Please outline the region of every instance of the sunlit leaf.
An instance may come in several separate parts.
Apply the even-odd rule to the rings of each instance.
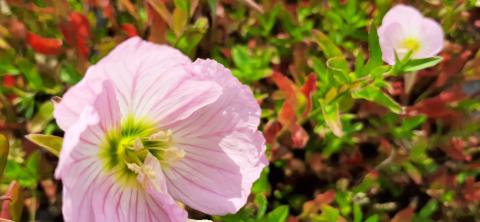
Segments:
[[[339,107],[338,103],[334,103],[328,104],[322,102],[321,105],[322,113],[325,121],[335,136],[339,137],[343,136],[343,132],[342,125],[340,118]]]
[[[378,88],[373,86],[367,86],[365,87],[360,89],[352,93],[352,97],[358,99],[363,99],[377,103],[384,106],[388,108],[393,112],[399,114],[397,113],[402,113],[402,109],[400,105],[394,100],[383,92]]]
[[[51,153],[58,157],[63,143],[63,138],[51,135],[34,134],[30,134],[25,137],[28,139],[32,142],[45,149]]]
[[[289,207],[287,206],[279,206],[272,211],[268,213],[264,219],[260,220],[262,222],[283,222],[287,220],[288,215],[289,211]]]
[[[0,178],[1,180],[7,161],[7,159],[9,151],[9,143],[8,139],[5,135],[1,134],[0,135]]]
[[[53,106],[52,102],[48,101],[42,104],[41,104],[37,112],[31,121],[27,124],[27,128],[30,133],[37,133],[44,129],[49,122],[53,119]]]
[[[408,72],[412,72],[428,68],[435,66],[443,60],[443,58],[438,56],[436,56],[434,57],[422,59],[415,59],[411,60],[403,67],[403,71]]]

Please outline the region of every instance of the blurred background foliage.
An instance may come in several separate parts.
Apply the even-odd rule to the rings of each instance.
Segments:
[[[270,165],[253,187],[251,198],[245,207],[234,215],[212,217],[190,210],[190,217],[229,222],[335,221],[378,222],[480,221],[480,143],[479,139],[480,43],[480,3],[474,0],[435,0],[413,1],[373,0],[120,0],[0,0],[0,162],[2,202],[0,217],[20,221],[61,221],[61,184],[53,179],[62,133],[52,119],[52,100],[81,79],[89,65],[94,64],[120,42],[131,36],[139,36],[153,42],[174,46],[192,58],[213,58],[231,69],[235,76],[250,86],[262,108],[262,130],[267,140]],[[441,23],[445,31],[447,42],[440,56],[419,61],[405,59],[392,67],[382,63],[376,30],[387,10],[397,3],[410,4]]]

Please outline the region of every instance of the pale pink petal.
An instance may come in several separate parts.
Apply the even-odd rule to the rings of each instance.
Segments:
[[[426,58],[431,57],[436,55],[443,49],[444,41],[444,35],[442,27],[435,21],[428,18],[422,19],[422,30],[420,34],[420,41],[421,47],[418,53],[415,54],[414,58]]]
[[[115,90],[112,81],[107,80],[100,82],[100,91],[93,102],[93,106],[88,106],[84,108],[76,122],[65,132],[64,140],[57,168],[55,173],[57,177],[62,177],[64,169],[70,167],[75,160],[76,157],[81,158],[80,154],[94,158],[98,151],[98,146],[104,138],[107,131],[113,127],[117,126],[121,120],[120,112],[115,94]]]
[[[423,15],[415,8],[411,6],[403,5],[400,4],[395,6],[388,11],[383,18],[382,22],[382,26],[387,25],[394,23],[399,23],[402,27],[405,32],[410,34],[412,37],[417,36],[421,29],[421,22],[423,19]]]
[[[405,50],[397,50],[402,43],[406,36],[403,30],[401,25],[398,23],[391,23],[387,25],[382,25],[378,30],[379,40],[382,52],[382,57],[384,61],[391,65],[395,64],[395,51],[400,59],[407,53]]]
[[[92,104],[84,107],[78,119],[71,125],[65,133],[64,140],[58,164],[55,173],[55,177],[62,180],[63,184],[63,214],[66,221],[93,221],[92,197],[96,189],[96,182],[104,178],[102,171],[103,167],[101,162],[98,158],[98,147],[105,137],[106,129],[117,125],[120,121],[120,112],[116,99],[114,86],[109,80],[99,82],[101,87]],[[85,209],[80,211],[77,209]]]
[[[200,109],[187,118],[173,123],[168,126],[174,133],[174,140],[177,146],[186,152],[186,157],[164,170],[167,180],[168,191],[176,199],[195,209],[206,213],[218,215],[236,212],[244,205],[249,195],[252,184],[258,177],[267,163],[264,153],[265,148],[263,135],[256,130],[259,123],[260,109],[249,89],[232,77],[230,72],[221,65],[211,60],[197,60],[191,70],[196,76],[216,82],[223,87],[222,96],[214,103]]]
[[[140,184],[136,187],[123,187],[116,183],[114,179],[110,177],[102,181],[98,185],[98,194],[93,199],[93,203],[95,214],[95,221],[106,221],[127,222],[131,221],[154,222],[160,221],[163,222],[182,222],[187,220],[187,215],[186,211],[180,208],[172,198],[168,195],[165,183],[165,179],[159,165],[158,161],[150,155],[146,159],[145,164],[152,167],[156,173],[156,177],[154,181],[144,182],[143,178],[139,180]]]
[[[183,84],[195,85],[197,83],[201,85],[190,90],[190,92],[196,90],[198,91],[188,95],[200,95],[195,104],[189,107],[181,106],[175,108],[185,109],[185,114],[178,117],[183,117],[192,112],[188,108],[194,110],[214,100],[218,96],[213,95],[218,88],[213,83],[196,81],[185,68],[191,64],[190,59],[176,49],[163,45],[158,45],[144,41],[136,36],[120,44],[105,57],[95,65],[90,67],[83,80],[75,86],[68,90],[61,103],[55,105],[55,117],[60,127],[65,130],[77,119],[84,107],[93,103],[98,86],[98,82],[107,79],[113,82],[122,116],[131,114],[142,117],[146,117],[153,112],[157,115],[149,117],[155,120],[162,121],[170,115],[176,109],[169,109],[170,113],[160,113],[163,105],[171,103],[176,99],[184,97],[178,93],[183,93],[185,87]]]
[[[75,123],[79,117],[84,108],[92,105],[96,97],[101,90],[101,85],[103,81],[101,78],[96,78],[96,76],[92,75],[92,78],[84,78],[78,83],[70,88],[64,95],[62,100],[58,103],[54,103],[55,107],[54,112],[54,116],[58,125],[62,130],[67,131],[71,125]],[[90,76],[93,70],[94,69],[89,68],[86,75]]]

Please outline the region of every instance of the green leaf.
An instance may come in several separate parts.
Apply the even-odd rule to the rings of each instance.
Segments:
[[[323,51],[325,55],[327,58],[340,57],[344,57],[344,55],[342,52],[329,37],[322,32],[317,30],[313,30],[314,37],[316,42],[320,47]]]
[[[353,204],[353,212],[354,222],[361,222],[363,218],[363,214],[362,210],[361,205],[357,204]]]
[[[46,126],[53,118],[53,106],[52,102],[48,101],[46,102],[45,102],[41,105],[40,106],[38,111],[30,122],[27,123],[27,128],[30,133],[36,133],[42,131]]]
[[[210,11],[212,19],[213,21],[216,17],[217,5],[217,0],[207,0],[207,1]]]
[[[190,5],[189,2],[191,1],[187,0],[174,0],[174,2],[175,6],[183,10],[188,12],[189,10]]]
[[[25,59],[19,59],[17,62],[17,66],[21,72],[22,72],[26,79],[30,88],[37,90],[41,90],[43,85],[42,77],[40,75],[37,70],[36,66],[27,60]]]
[[[341,120],[340,121],[339,107],[338,103],[335,102],[330,104],[326,104],[322,101],[320,101],[321,105],[322,112],[325,122],[331,130],[335,136],[339,137],[343,136],[343,132]]]
[[[404,66],[402,70],[405,72],[412,72],[428,68],[435,66],[443,60],[443,58],[439,56],[435,56],[435,57],[421,59],[417,59],[409,60],[407,64]]]
[[[37,150],[29,155],[25,166],[28,171],[37,178],[38,178],[38,176],[40,160],[41,157],[39,152]]]
[[[322,211],[322,215],[328,222],[332,221],[338,221],[340,214],[339,210],[328,205],[324,205],[321,207]]]
[[[9,143],[8,139],[5,135],[1,134],[0,135],[0,180],[2,177],[3,173],[6,166],[9,150]]]
[[[188,11],[183,9],[179,7],[175,8],[175,9],[173,13],[172,22],[172,27],[171,27],[176,36],[179,37],[184,33],[188,20]]]
[[[352,92],[352,97],[356,99],[364,99],[378,104],[386,107],[391,111],[398,114],[402,113],[402,109],[400,105],[394,100],[383,92],[378,88],[374,86],[367,86],[365,87],[360,89],[356,91]]]
[[[268,167],[265,167],[262,172],[259,179],[256,181],[254,183],[252,187],[252,192],[256,194],[264,193],[268,192],[269,186],[270,186],[269,183],[268,179],[269,169]]]
[[[373,215],[369,217],[363,222],[378,222],[379,220],[379,216],[377,215]]]
[[[63,82],[67,83],[72,85],[80,81],[82,77],[81,75],[72,64],[68,63],[63,63],[60,72],[60,77]]]
[[[58,157],[63,143],[63,138],[56,136],[50,135],[34,134],[30,134],[26,136],[27,139],[41,147],[45,149],[54,155]]]
[[[427,117],[423,115],[419,115],[417,116],[413,116],[415,117],[405,119],[402,124],[402,129],[408,131],[410,131],[416,128],[422,124],[427,120]]]
[[[258,207],[257,214],[257,218],[259,219],[263,217],[264,216],[267,209],[268,203],[268,201],[265,195],[263,194],[259,194],[255,196],[255,201]]]
[[[269,212],[263,220],[260,221],[264,222],[283,222],[287,220],[288,215],[289,211],[289,207],[285,205],[275,208],[273,211]]]
[[[438,202],[434,199],[430,199],[424,207],[420,210],[419,215],[420,216],[424,218],[429,218],[436,210],[437,212],[438,206]]]
[[[22,189],[19,183],[15,181],[12,181],[10,185],[7,192],[7,196],[9,196],[11,200],[8,206],[8,210],[12,221],[20,221],[22,213],[23,206]]]
[[[368,39],[370,56],[369,60],[366,66],[366,72],[368,72],[378,66],[382,65],[383,61],[382,60],[382,53],[380,45],[376,26],[372,24],[369,34]]]
[[[405,170],[412,180],[417,184],[421,184],[422,182],[422,175],[420,171],[418,170],[416,166],[411,163],[411,162],[408,161],[404,163],[403,166]]]

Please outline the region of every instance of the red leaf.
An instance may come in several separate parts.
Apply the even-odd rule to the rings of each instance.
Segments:
[[[19,202],[18,201],[20,189],[21,189],[19,183],[15,181],[12,181],[9,186],[5,196],[1,197],[4,199],[1,205],[0,218],[7,219],[19,219],[17,218],[11,218],[17,216],[14,214],[18,214],[19,213],[14,211],[17,209],[11,209],[12,205],[10,204],[15,203]],[[17,206],[13,206],[14,208]]]
[[[414,212],[414,210],[412,208],[408,207],[398,212],[391,221],[392,222],[411,222],[413,218]]]
[[[129,23],[126,23],[121,25],[121,29],[130,37],[138,36],[138,33],[134,25],[133,25]]]
[[[291,104],[286,101],[283,105],[279,112],[279,121],[284,127],[288,129],[291,134],[291,137],[292,147],[297,148],[303,148],[306,144],[308,142],[309,136],[307,132],[303,129],[303,127],[298,124],[296,119],[295,112]]]
[[[33,48],[33,50],[39,53],[47,55],[56,55],[60,53],[61,52],[62,42],[61,40],[53,38],[48,38],[42,37],[33,33],[27,33],[27,38],[26,40],[29,45]]]
[[[307,78],[307,80],[304,84],[300,90],[302,93],[307,99],[307,103],[306,108],[303,114],[304,118],[305,117],[311,112],[313,106],[312,95],[316,90],[317,84],[317,80],[315,74],[311,73]]]
[[[465,141],[459,138],[451,138],[451,139],[448,145],[445,147],[443,149],[449,157],[453,159],[453,160],[462,161],[470,161],[472,157],[470,155],[466,155],[464,152],[464,150],[466,146]]]
[[[275,71],[274,71],[271,77],[280,90],[284,93],[287,98],[287,102],[291,104],[292,106],[296,106],[297,104],[297,100],[296,96],[297,96],[298,89],[294,82],[293,82],[289,79],[280,73]]]
[[[9,26],[9,30],[13,37],[17,39],[25,39],[27,34],[27,30],[24,24],[24,23],[21,22],[15,19],[12,19],[10,22]]]
[[[290,131],[292,135],[291,134],[292,143],[292,147],[297,148],[301,148],[305,147],[309,139],[309,136],[305,129],[296,123],[290,127],[289,130]]]
[[[465,95],[459,87],[454,87],[452,90],[440,93],[438,96],[430,98],[425,99],[414,105],[415,106],[407,108],[407,113],[412,114],[422,113],[426,115],[431,118],[450,118],[459,115],[453,110],[449,107],[449,103],[455,102],[464,99]]]
[[[10,88],[15,86],[16,80],[14,76],[10,75],[5,75],[3,78],[3,86],[6,88]]]
[[[333,202],[335,200],[336,194],[335,190],[329,190],[325,192],[317,195],[314,200],[317,205],[320,206],[324,204],[329,204]]]
[[[276,138],[278,133],[281,131],[282,127],[282,126],[278,121],[274,120],[270,120],[264,127],[263,133],[265,137],[267,144],[273,144]]]
[[[472,177],[468,177],[465,184],[465,188],[463,191],[465,200],[469,201],[473,201],[477,202],[480,201],[480,182],[475,182],[475,179]]]
[[[60,28],[68,44],[69,44],[76,48],[78,54],[84,59],[88,58],[89,52],[88,40],[90,35],[90,27],[87,18],[83,15],[77,12],[72,12],[68,17],[67,21],[62,23],[60,26]]]
[[[295,112],[291,104],[287,101],[283,103],[283,105],[280,110],[278,116],[279,114],[279,122],[285,127],[289,128],[296,123],[297,119],[296,118]]]
[[[441,63],[440,63],[439,67],[441,71],[438,75],[437,81],[435,82],[435,86],[438,87],[444,86],[448,81],[451,78],[456,75],[459,75],[467,62],[468,62],[472,55],[472,51],[467,50],[462,53],[461,53],[459,57],[452,58],[452,56],[447,54],[443,56],[445,60]]]

